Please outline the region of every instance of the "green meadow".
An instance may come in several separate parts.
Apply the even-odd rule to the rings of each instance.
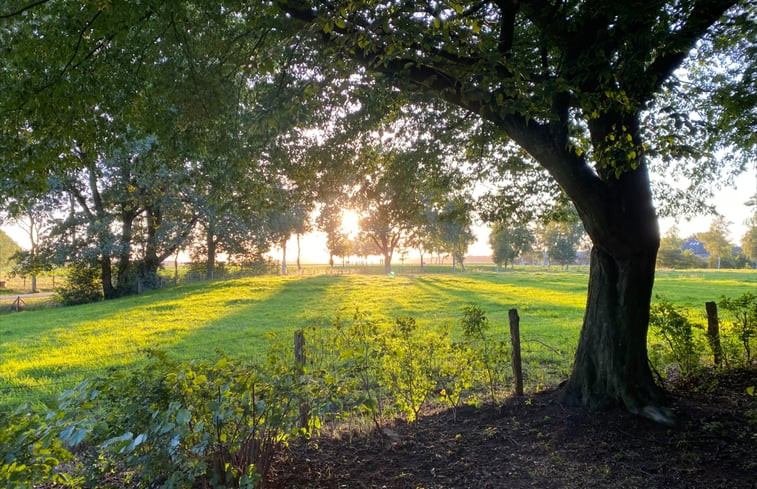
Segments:
[[[412,315],[423,328],[451,324],[455,333],[465,305],[479,305],[487,314],[494,329],[504,337],[508,336],[508,310],[515,307],[519,311],[527,372],[531,372],[531,387],[541,380],[552,381],[567,372],[578,337],[584,307],[588,275],[585,268],[568,271],[524,269],[502,272],[402,274],[393,276],[357,274],[297,276],[266,276],[180,285],[123,299],[67,308],[56,308],[0,315],[0,410],[25,402],[39,403],[50,399],[84,379],[108,368],[127,368],[144,360],[147,349],[158,349],[179,360],[214,358],[218,349],[231,356],[253,361],[263,355],[274,336],[289,342],[295,330],[307,326],[327,327],[338,316],[349,317],[358,309],[378,319]],[[757,273],[753,271],[664,271],[657,274],[655,292],[688,309],[692,318],[704,322],[704,302],[757,290]]]

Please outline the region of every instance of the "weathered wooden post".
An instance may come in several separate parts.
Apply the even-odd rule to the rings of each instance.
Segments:
[[[295,373],[299,380],[304,374],[306,361],[305,342],[305,338],[303,330],[297,330],[294,334],[294,346],[295,368]],[[309,407],[304,396],[300,400],[298,426],[307,429],[309,422]]]
[[[515,382],[515,395],[519,396],[523,396],[523,381],[520,344],[519,327],[519,317],[517,309],[509,309],[509,317],[512,351],[512,365]]]
[[[713,353],[714,365],[720,367],[722,363],[722,351],[719,334],[719,322],[717,312],[717,304],[713,301],[705,303],[708,321],[707,335],[710,346]]]

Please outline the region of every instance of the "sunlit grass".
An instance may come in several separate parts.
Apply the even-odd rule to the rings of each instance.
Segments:
[[[585,271],[516,270],[517,271],[456,274],[338,275],[295,276],[291,277],[269,276],[183,285],[128,298],[81,306],[0,315],[0,406],[9,406],[24,401],[38,402],[50,398],[79,381],[109,367],[127,367],[144,360],[146,349],[159,349],[180,360],[208,359],[219,349],[232,356],[253,359],[265,352],[270,332],[287,339],[300,327],[316,324],[328,325],[336,316],[349,316],[358,310],[370,313],[372,317],[391,319],[398,316],[413,316],[421,327],[432,328],[447,324],[458,325],[464,306],[476,304],[486,312],[496,333],[508,338],[508,309],[519,309],[526,367],[533,384],[539,376],[560,375],[567,371],[578,336],[585,303],[588,275]],[[665,272],[658,274],[655,292],[692,310],[703,309],[705,300],[718,300],[721,295],[733,296],[755,289],[757,274],[753,272]]]

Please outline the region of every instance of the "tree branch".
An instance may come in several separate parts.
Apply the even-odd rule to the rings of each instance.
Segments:
[[[737,0],[698,0],[682,28],[671,34],[660,54],[647,69],[644,75],[644,79],[649,81],[642,96],[643,101],[649,100],[680,65],[697,42],[716,21],[725,14],[725,12],[737,4]]]
[[[38,6],[46,3],[50,0],[38,0],[20,8],[14,11],[4,14],[0,14],[0,19],[5,19],[13,17]]]
[[[514,0],[500,0],[496,2],[501,11],[500,29],[498,49],[500,53],[507,56],[510,52],[512,48],[514,38],[515,20],[518,9],[518,3]]]

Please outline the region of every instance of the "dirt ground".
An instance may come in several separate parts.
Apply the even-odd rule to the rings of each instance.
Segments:
[[[561,405],[559,390],[510,399],[503,406],[466,407],[458,410],[456,420],[450,411],[431,413],[410,424],[400,421],[388,425],[380,432],[322,437],[289,446],[275,462],[267,488],[410,488],[414,489],[493,488],[757,488],[757,392],[750,396],[748,386],[757,386],[757,368],[717,375],[709,373],[669,387],[672,407],[677,416],[677,426],[669,428],[619,410],[590,412]]]

